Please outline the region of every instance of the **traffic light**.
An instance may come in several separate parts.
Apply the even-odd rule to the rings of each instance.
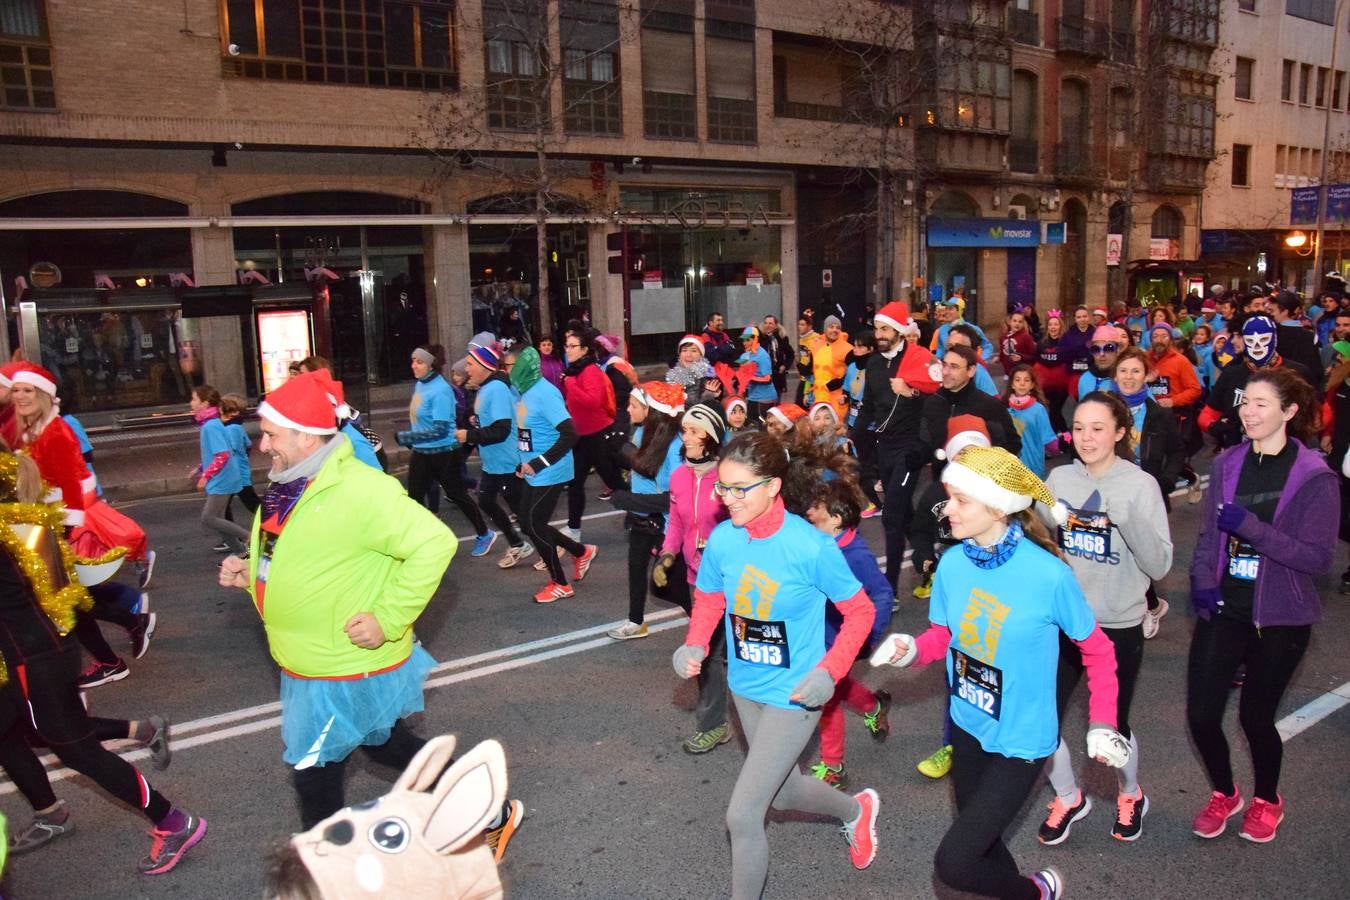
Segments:
[[[607,250],[618,255],[608,257],[607,266],[609,274],[623,274],[642,270],[643,236],[641,232],[626,230],[608,234],[606,238]]]

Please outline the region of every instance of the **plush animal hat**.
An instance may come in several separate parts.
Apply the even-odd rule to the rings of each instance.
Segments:
[[[375,801],[339,811],[291,840],[274,858],[266,896],[278,900],[316,895],[326,900],[360,900],[389,897],[491,900],[504,896],[493,855],[480,834],[501,807],[508,789],[503,747],[492,739],[478,744],[447,768],[455,748],[455,737],[447,735],[430,739],[387,794]]]

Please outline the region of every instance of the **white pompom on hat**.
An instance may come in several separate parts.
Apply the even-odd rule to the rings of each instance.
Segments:
[[[1069,511],[1065,504],[1055,499],[1044,482],[1033,473],[1015,456],[1002,448],[992,447],[968,446],[946,466],[942,473],[942,482],[994,510],[1009,515],[1028,509],[1034,502],[1040,501],[1050,509],[1054,521],[1061,525],[1068,521]]]

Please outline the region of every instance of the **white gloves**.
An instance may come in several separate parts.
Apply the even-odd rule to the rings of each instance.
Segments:
[[[1115,729],[1099,725],[1090,728],[1086,737],[1087,753],[1089,757],[1115,768],[1121,768],[1129,762],[1131,755],[1131,749],[1128,741]]]
[[[909,666],[917,656],[917,646],[913,637],[903,633],[892,633],[882,640],[870,659],[870,664],[874,667],[890,664],[902,668]]]

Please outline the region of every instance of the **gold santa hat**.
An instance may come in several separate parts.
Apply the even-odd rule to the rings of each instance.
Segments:
[[[1016,456],[1001,448],[974,446],[965,447],[942,471],[942,482],[997,511],[1009,515],[1028,509],[1037,500],[1050,508],[1054,520],[1061,525],[1068,521],[1068,509],[1063,503],[1056,500],[1044,482],[1029,470]]]

